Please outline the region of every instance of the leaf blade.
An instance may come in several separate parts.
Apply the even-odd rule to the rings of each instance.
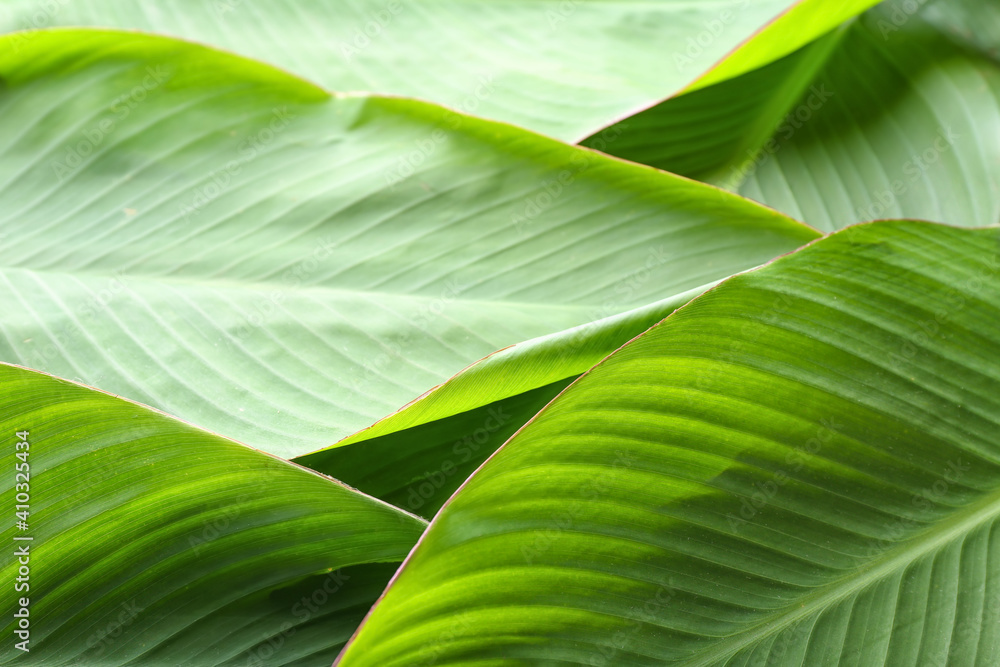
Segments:
[[[2,649],[0,660],[28,664],[125,664],[133,660],[208,665],[257,656],[258,645],[275,644],[317,622],[332,632],[318,636],[303,632],[298,646],[283,655],[316,652],[311,664],[319,664],[342,644],[425,526],[421,520],[312,472],[123,399],[30,370],[0,364],[0,400],[4,407],[1,427],[9,444],[3,460],[13,469],[16,451],[28,451],[30,516],[27,529],[10,526],[3,536],[26,535],[31,573],[21,594],[30,600],[30,653],[20,653],[10,642]],[[2,568],[13,580],[24,560],[5,555]],[[27,432],[28,449],[15,448],[11,442],[14,432]],[[14,477],[3,483],[2,495],[15,504]],[[12,585],[4,594],[5,603],[13,609],[19,596]],[[15,619],[4,624],[11,636],[18,623]]]
[[[887,222],[849,228],[754,272],[739,275],[696,300],[604,361],[564,392],[478,471],[442,510],[338,662],[343,665],[458,659],[554,660],[570,664],[917,664],[919,655],[987,666],[1000,646],[997,521],[1000,516],[1000,455],[995,436],[999,415],[996,319],[1000,310],[1000,238],[996,229],[966,230],[913,222]],[[926,617],[927,639],[918,641]]]
[[[482,3],[429,1],[340,3],[331,1],[261,3],[250,0],[209,5],[192,0],[173,1],[169,12],[157,1],[67,4],[42,12],[29,0],[6,2],[0,32],[59,26],[93,26],[152,31],[205,43],[275,64],[335,91],[364,91],[423,99],[521,126],[572,142],[616,118],[684,90],[706,71],[716,81],[764,64],[815,38],[877,0],[853,0],[832,12],[813,0],[722,1],[713,3],[592,1],[568,3],[555,0],[507,3],[501,8]],[[677,47],[661,56],[663,68],[637,67],[666,39]],[[725,60],[729,50],[741,45],[732,64]]]
[[[52,30],[20,45],[5,37],[0,72],[11,84],[0,96],[8,126],[0,135],[0,186],[15,205],[4,211],[3,283],[13,296],[11,313],[1,322],[0,358],[73,378],[140,400],[247,442],[291,457],[319,448],[370,424],[491,351],[617,313],[746,269],[816,238],[812,229],[728,194],[499,124],[474,119],[431,105],[392,98],[333,96],[270,68],[183,42],[129,33]]]
[[[996,179],[989,165],[997,160],[994,150],[1000,119],[996,101],[1000,72],[985,45],[980,53],[963,45],[963,38],[949,37],[948,21],[969,22],[959,7],[929,6],[915,14],[890,4],[874,8],[828,37],[757,71],[655,106],[607,130],[622,133],[620,140],[609,144],[597,133],[582,142],[595,148],[715,184],[803,219],[828,232],[856,223],[888,218],[910,218],[970,226],[993,224],[1000,216]],[[724,112],[735,102],[739,116]]]

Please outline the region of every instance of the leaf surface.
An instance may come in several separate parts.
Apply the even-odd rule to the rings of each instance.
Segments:
[[[29,600],[30,643],[26,654],[13,646],[18,620],[8,613],[3,630],[8,639],[0,650],[0,663],[22,665],[160,665],[329,664],[423,530],[425,522],[320,475],[118,397],[23,368],[1,364],[0,373],[0,431],[3,435],[5,476],[0,493],[13,514],[16,502],[30,506],[24,524],[4,528],[5,553],[0,564],[4,580],[3,607],[13,615],[21,596]],[[15,486],[15,463],[25,470],[27,488]],[[15,592],[16,577],[23,576],[26,587]],[[17,548],[27,548],[27,555],[14,557]]]
[[[502,3],[460,0],[214,0],[54,0],[41,6],[34,0],[10,0],[0,4],[0,32],[60,26],[89,26],[144,30],[190,39],[272,63],[333,90],[369,92],[416,97],[493,119],[512,123],[573,142],[613,120],[678,93],[706,75],[714,82],[759,67],[822,35],[853,14],[875,4],[878,0],[851,0],[832,10],[826,0],[663,0],[653,3],[634,0],[511,0]]]
[[[830,232],[857,222],[904,217],[968,226],[995,224],[1000,218],[1000,102],[1000,72],[995,55],[990,57],[991,9],[961,11],[962,3],[938,2],[918,14],[897,11],[896,6],[917,6],[909,3],[890,3],[872,10],[851,25],[795,54],[752,73],[664,102],[582,142],[609,153],[717,184]],[[978,27],[974,36],[961,26],[972,23]],[[603,136],[617,136],[609,143]]]
[[[429,519],[468,476],[502,444],[580,374],[711,286],[706,285],[639,309],[598,320],[579,327],[511,346],[480,360],[396,412],[328,448],[296,458],[295,462],[344,481],[362,491]],[[641,284],[648,274],[640,270],[628,283]]]
[[[335,96],[256,63],[176,40],[108,31],[53,30],[22,43],[0,41],[0,112],[7,121],[0,130],[0,227],[3,231],[0,282],[6,308],[0,322],[0,359],[83,381],[287,457],[314,451],[368,425],[488,354],[513,344],[646,306],[767,261],[816,237],[816,231],[769,210],[707,186],[423,103],[371,96]]]
[[[928,5],[921,15],[959,43],[971,45],[978,49],[1000,63],[1000,7],[994,3],[985,3],[974,0],[949,0],[949,2],[936,2]]]
[[[621,665],[994,665],[1000,652],[1000,349],[1000,229],[967,230],[904,220],[853,227],[721,284],[615,353],[567,389],[492,457],[443,508],[339,660],[341,666],[461,663]]]

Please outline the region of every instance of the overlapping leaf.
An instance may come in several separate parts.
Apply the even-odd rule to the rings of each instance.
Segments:
[[[422,531],[425,522],[315,473],[108,394],[14,366],[0,365],[0,429],[4,440],[2,496],[13,514],[16,503],[28,505],[26,525],[6,527],[2,562],[5,642],[0,651],[0,662],[29,665],[248,665],[325,665],[331,661]],[[21,596],[29,600],[29,652],[19,651],[12,640],[20,621],[12,615]],[[15,488],[15,463],[24,471]],[[18,575],[27,586],[15,590]]]
[[[386,418],[326,449],[297,458],[296,462],[347,482],[365,492],[429,518],[483,461],[577,376],[708,288],[704,286],[629,312],[588,323],[579,327],[515,345],[486,357]],[[629,282],[640,284],[649,277],[641,270]]]
[[[847,29],[841,28],[812,44],[765,67],[719,84],[712,85],[652,107],[584,140],[582,144],[631,160],[704,181],[733,185],[735,168],[756,156],[758,152],[773,136],[779,124],[813,83],[833,51],[837,49]],[[602,134],[617,137],[610,144],[602,138]]]
[[[949,0],[945,2],[936,2],[928,5],[921,15],[959,43],[972,45],[995,60],[1000,61],[1000,7],[995,3],[972,0]]]
[[[1000,347],[1000,229],[967,230],[916,222],[888,222],[851,228],[753,272],[737,276],[687,306],[598,365],[555,400],[481,468],[438,514],[395,580],[338,661],[343,667],[457,663],[623,665],[994,665],[1000,650]]]
[[[275,70],[186,43],[143,35],[98,31],[47,31],[21,43],[8,38],[0,45],[0,74],[8,83],[0,95],[0,195],[7,204],[0,213],[4,252],[0,277],[5,315],[0,320],[0,358],[82,381],[165,410],[200,425],[288,457],[317,449],[376,421],[483,356],[506,346],[644,306],[762,263],[816,237],[814,230],[719,190],[426,104],[379,97],[334,97]]]
[[[910,217],[969,226],[992,224],[1000,220],[1000,103],[1000,69],[989,53],[990,13],[939,1],[918,15],[916,3],[888,3],[869,12],[842,32],[766,68],[665,103],[622,123],[623,134],[615,144],[606,144],[600,134],[584,142],[612,153],[712,182],[828,230],[879,218]],[[962,27],[973,22],[979,27],[976,37]]]
[[[653,3],[630,0],[527,0],[501,3],[460,0],[220,0],[53,0],[40,4],[35,0],[8,0],[0,5],[0,32],[63,26],[88,26],[138,29],[191,39],[276,64],[333,90],[374,92],[417,97],[492,119],[510,122],[573,142],[615,119],[677,93],[695,82],[722,80],[768,63],[832,29],[840,22],[875,4],[878,0],[849,0],[832,9],[826,0],[663,0]]]

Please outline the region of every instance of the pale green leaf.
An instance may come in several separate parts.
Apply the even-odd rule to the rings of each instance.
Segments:
[[[878,0],[850,0],[832,10],[826,0],[508,0],[502,3],[468,0],[120,0],[8,0],[0,4],[0,32],[66,26],[111,27],[152,31],[194,40],[278,65],[335,91],[364,91],[420,98],[489,118],[513,123],[573,142],[615,119],[682,91],[704,75],[714,82],[763,65],[824,34],[845,19],[875,4]],[[18,38],[27,49],[31,34]]]
[[[722,191],[505,126],[457,114],[431,105],[392,98],[330,95],[273,69],[180,41],[107,31],[48,31],[24,43],[0,41],[0,115],[0,180],[4,314],[0,321],[0,359],[78,380],[156,407],[205,427],[286,457],[313,451],[365,427],[486,355],[507,346],[658,302],[767,261],[816,237],[815,230]],[[543,384],[580,373],[587,363]]]

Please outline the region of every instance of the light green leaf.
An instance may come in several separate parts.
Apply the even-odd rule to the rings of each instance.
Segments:
[[[2,496],[13,520],[16,503],[28,505],[25,526],[8,525],[1,535],[6,545],[0,566],[5,583],[2,600],[5,616],[0,664],[56,665],[328,665],[425,527],[422,521],[320,475],[125,400],[26,369],[0,363],[0,433],[4,442]],[[27,598],[27,653],[16,648],[21,621],[13,615]],[[25,471],[26,487],[15,487],[15,463]],[[19,576],[25,588],[14,590]]]
[[[463,0],[212,0],[50,0],[8,0],[0,4],[0,31],[83,25],[136,29],[191,39],[275,64],[333,90],[374,92],[420,98],[496,120],[506,121],[574,142],[616,119],[684,90],[735,49],[735,53],[707,76],[714,82],[766,64],[825,33],[850,16],[875,4],[878,0],[850,0],[832,11],[827,0],[662,0],[653,3],[634,0],[521,0],[499,3]]]
[[[870,11],[845,30],[765,68],[667,102],[623,122],[605,133],[625,132],[613,145],[604,142],[600,133],[583,142],[601,150],[720,185],[828,231],[861,221],[906,216],[971,227],[1000,221],[1000,69],[994,59],[953,42],[919,14],[895,11],[896,2]],[[928,8],[945,12],[947,1]]]
[[[995,665],[1000,651],[1000,317],[1000,228],[968,230],[917,222],[885,222],[850,228],[759,269],[727,280],[617,352],[574,383],[493,456],[442,509],[339,661],[341,667],[424,664],[739,665]]]
[[[486,355],[504,347],[661,301],[769,260],[817,237],[815,230],[722,191],[505,126],[407,100],[362,96],[332,96],[268,67],[179,41],[108,31],[47,31],[25,42],[0,41],[0,115],[0,180],[4,313],[0,320],[0,359],[84,381],[283,456],[295,456],[328,445],[386,415]],[[585,366],[543,384],[583,372]]]

